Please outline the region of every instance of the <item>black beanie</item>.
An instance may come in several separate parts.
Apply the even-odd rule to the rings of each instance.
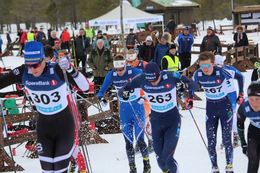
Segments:
[[[252,82],[249,86],[247,91],[248,97],[251,96],[259,96],[260,98],[260,81],[254,81],[256,82]]]

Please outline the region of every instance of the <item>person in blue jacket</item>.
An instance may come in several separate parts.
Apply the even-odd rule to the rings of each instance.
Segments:
[[[239,144],[239,138],[237,128],[237,118],[236,114],[237,110],[237,95],[238,97],[236,83],[234,79],[229,79],[228,81],[227,79],[228,89],[228,97],[230,100],[232,105],[233,115],[233,123],[232,127],[233,131],[233,147],[237,147]],[[238,73],[239,75],[243,75],[242,74],[239,70],[232,66],[226,65],[224,63],[225,57],[224,57],[220,55],[215,55],[215,65],[216,65],[221,68],[223,68],[229,72],[232,73]]]
[[[171,40],[171,36],[168,32],[164,33],[161,37],[160,42],[157,44],[155,49],[153,62],[155,62],[161,69],[161,61],[163,56],[165,56],[169,48],[169,45],[172,44]]]
[[[238,119],[237,120],[237,126],[241,142],[242,152],[246,155],[248,156],[248,164],[247,173],[259,173],[260,153],[260,81],[253,81],[249,86],[247,92],[248,96],[245,100],[243,104],[239,107],[237,115]],[[250,124],[248,128],[247,137],[247,142],[246,142],[244,134],[244,124],[247,117],[250,121]]]
[[[234,78],[238,81],[239,89],[238,102],[242,102],[243,98],[243,88],[244,84],[242,75],[238,73],[231,73],[225,69],[214,66],[215,57],[212,52],[202,52],[199,56],[199,63],[200,69],[194,72],[193,81],[197,82],[201,85],[204,90],[206,97],[206,131],[208,142],[208,151],[212,165],[212,173],[219,173],[219,170],[217,162],[216,144],[218,124],[220,120],[221,123],[222,137],[226,155],[226,173],[233,173],[233,148],[231,139],[232,129],[232,119],[233,115],[232,106],[230,101],[228,97],[229,90],[228,89],[228,84],[227,80]]]
[[[123,135],[125,140],[126,146],[126,151],[129,163],[130,173],[137,173],[135,162],[134,139],[135,135],[136,142],[140,150],[143,157],[144,168],[143,173],[151,173],[151,167],[149,162],[149,158],[147,146],[144,140],[145,116],[143,100],[140,95],[140,88],[136,88],[131,91],[130,98],[128,101],[122,99],[122,97],[119,97],[120,101],[120,124]],[[104,95],[109,86],[113,85],[117,91],[122,87],[129,81],[133,79],[138,74],[142,73],[142,70],[135,68],[130,67],[132,66],[126,66],[126,61],[123,55],[120,54],[115,57],[113,62],[114,68],[110,71],[108,73],[105,78],[103,83],[97,95],[100,101],[101,105],[105,106],[107,103],[106,98],[105,100]]]
[[[0,35],[0,54],[2,54],[2,47],[3,41]]]
[[[190,66],[191,62],[191,50],[194,40],[193,35],[189,33],[189,29],[190,29],[187,25],[184,29],[183,33],[179,34],[178,39],[178,52],[181,64],[181,70],[182,70]]]
[[[185,77],[176,72],[161,71],[158,65],[154,62],[150,62],[145,68],[144,73],[137,76],[132,80],[127,83],[124,87],[119,90],[119,95],[123,97],[125,100],[129,99],[129,92],[136,88],[142,88],[145,94],[145,96],[149,101],[151,108],[151,113],[150,118],[152,130],[152,134],[153,144],[154,150],[157,156],[157,161],[160,168],[164,173],[178,173],[178,166],[177,162],[174,158],[174,155],[178,141],[180,133],[181,124],[181,120],[179,112],[177,107],[176,94],[176,87],[177,83],[182,82],[191,85],[189,80]],[[194,102],[190,99],[187,105],[188,108],[191,108]],[[193,94],[192,89],[190,86],[190,98]]]

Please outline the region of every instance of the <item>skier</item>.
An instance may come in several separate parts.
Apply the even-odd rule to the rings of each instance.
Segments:
[[[239,144],[239,138],[237,128],[237,118],[236,114],[237,108],[237,100],[236,102],[237,96],[237,90],[235,84],[235,80],[231,79],[227,80],[227,81],[229,93],[228,94],[228,98],[229,98],[232,105],[233,115],[233,123],[232,127],[233,131],[233,147],[237,147]],[[231,73],[237,73],[240,75],[242,75],[241,72],[234,67],[232,66],[224,65],[224,61],[225,59],[223,56],[219,55],[215,55],[215,65],[216,65],[221,68],[223,68]]]
[[[145,67],[144,73],[137,76],[123,87],[119,91],[119,96],[123,97],[126,101],[129,97],[129,92],[134,89],[140,87],[144,90],[145,96],[147,96],[151,106],[151,120],[152,134],[153,144],[154,150],[157,156],[158,165],[164,173],[178,173],[178,166],[177,162],[174,158],[174,153],[178,142],[180,130],[181,122],[180,115],[178,110],[176,106],[176,84],[181,81],[185,83],[189,83],[189,81],[186,77],[182,76],[178,73],[174,72],[170,72],[164,71],[160,72],[159,66],[156,63],[152,62]],[[193,100],[189,100],[188,107],[191,108],[193,104]]]
[[[237,99],[241,104],[243,97],[243,76],[237,73],[233,73],[231,74],[224,69],[225,68],[220,68],[214,65],[215,58],[213,52],[202,52],[199,56],[199,61],[200,69],[194,72],[193,80],[201,85],[204,89],[206,96],[207,101],[206,104],[206,131],[208,142],[208,150],[212,165],[212,173],[219,173],[219,170],[217,162],[216,142],[218,123],[220,119],[222,130],[222,138],[225,149],[226,157],[226,173],[233,173],[233,149],[231,140],[232,128],[232,106],[229,99],[227,98],[228,92],[229,94],[227,80],[234,78],[238,80],[239,88],[239,95]]]
[[[135,153],[133,145],[134,140],[133,133],[134,131],[137,144],[140,149],[143,159],[144,166],[143,173],[150,173],[151,169],[149,161],[147,146],[144,140],[144,133],[143,129],[145,120],[144,107],[143,103],[139,102],[140,98],[140,88],[131,91],[130,101],[125,101],[120,96],[120,122],[126,145],[126,150],[128,158],[130,169],[130,173],[135,173],[137,172],[135,164]],[[117,55],[114,59],[113,64],[115,68],[108,72],[102,85],[97,95],[102,105],[106,105],[107,101],[105,100],[104,95],[107,89],[112,84],[117,90],[126,84],[130,80],[142,72],[140,69],[129,67],[131,66],[126,66],[126,61],[122,55]]]
[[[74,122],[71,110],[70,111],[71,106],[68,100],[68,95],[66,83],[63,74],[62,70],[66,70],[66,74],[68,75],[68,79],[71,84],[76,85],[82,90],[84,91],[88,90],[89,85],[85,77],[72,66],[66,56],[59,60],[59,64],[55,63],[46,63],[44,60],[45,57],[43,44],[39,42],[32,41],[25,44],[24,52],[25,64],[14,69],[9,73],[0,77],[0,89],[15,83],[20,83],[24,84],[26,93],[28,93],[39,114],[37,122],[37,143],[36,147],[38,151],[41,167],[43,172],[58,173],[66,173],[69,165],[70,158],[76,147],[74,144]]]
[[[248,166],[247,173],[258,173],[259,168],[260,156],[260,120],[260,81],[256,82],[252,82],[249,86],[247,91],[248,97],[240,107],[239,107],[237,116],[238,118],[237,126],[241,142],[241,145],[243,153],[248,156]],[[244,134],[244,123],[247,117],[250,121],[250,124],[248,128],[248,132],[247,139],[248,145],[246,142]]]

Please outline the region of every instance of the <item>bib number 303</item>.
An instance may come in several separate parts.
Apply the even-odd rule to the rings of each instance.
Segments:
[[[51,102],[57,102],[59,101],[61,97],[59,92],[57,91],[50,94],[51,95],[44,94],[36,95],[38,94],[32,93],[32,98],[34,102],[38,103],[49,104]]]

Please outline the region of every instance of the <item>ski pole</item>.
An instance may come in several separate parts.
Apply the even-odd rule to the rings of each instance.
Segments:
[[[206,148],[208,152],[208,148],[204,139],[202,135],[201,130],[200,130],[196,121],[193,114],[190,109],[188,110],[194,122],[196,127],[203,142],[205,147],[206,147]]]
[[[193,106],[194,108],[203,109],[201,110],[206,110],[206,108],[201,107],[197,106]]]
[[[9,138],[8,131],[8,130],[5,117],[3,109],[2,110],[2,115],[3,121],[4,129],[6,133],[7,138]],[[8,146],[10,153],[13,164],[13,169],[15,173],[16,173],[15,163],[12,151],[11,146],[12,145],[8,145]]]

